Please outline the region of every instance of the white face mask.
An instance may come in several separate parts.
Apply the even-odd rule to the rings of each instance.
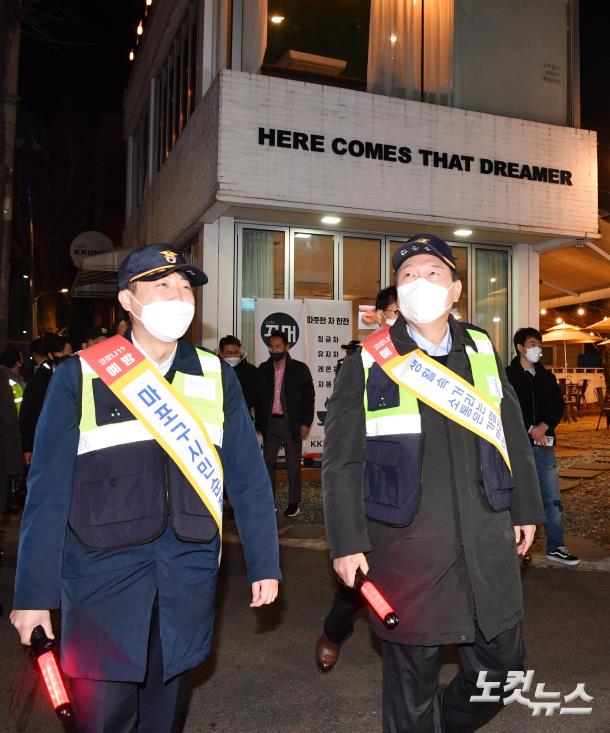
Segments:
[[[414,281],[401,285],[397,288],[399,308],[406,320],[419,324],[429,323],[439,318],[451,308],[451,304],[446,305],[448,294],[454,283],[447,288],[430,282],[421,276]]]
[[[529,347],[525,352],[525,356],[528,361],[532,363],[536,363],[540,360],[542,353],[542,349],[539,347]]]
[[[179,300],[157,301],[143,305],[131,294],[132,299],[142,308],[140,318],[132,312],[133,316],[141,322],[148,333],[162,342],[169,343],[182,337],[187,330],[193,319],[195,310],[194,304]]]
[[[234,368],[240,363],[241,359],[241,357],[237,356],[235,357],[223,357],[224,361],[232,367]]]
[[[397,319],[395,318],[391,318],[393,319],[386,319],[385,323],[389,326],[391,326],[395,323]]]

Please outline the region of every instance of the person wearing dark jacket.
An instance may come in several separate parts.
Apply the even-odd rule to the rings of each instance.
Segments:
[[[521,670],[525,654],[519,625],[523,614],[519,559],[530,548],[537,524],[544,517],[534,464],[517,400],[487,333],[455,319],[448,313],[461,294],[455,259],[448,244],[433,235],[416,235],[401,245],[393,257],[400,313],[396,323],[367,337],[360,352],[347,358],[337,378],[326,418],[322,475],[326,532],[334,568],[346,585],[353,587],[357,568],[368,574],[396,609],[401,623],[390,631],[371,613],[373,629],[383,642],[383,731],[391,733],[474,730],[502,708],[502,702],[476,702],[478,674],[484,669],[501,697],[508,670]],[[457,643],[462,668],[445,689],[437,688],[440,646]]]
[[[301,464],[302,442],[308,437],[314,414],[315,393],[310,371],[306,364],[290,357],[287,337],[284,332],[278,331],[270,335],[267,342],[271,358],[258,366],[258,385],[255,418],[256,429],[263,436],[263,452],[275,496],[276,488],[275,474],[277,454],[280,446],[284,445],[289,488],[288,505],[284,512],[285,517],[294,517],[298,515],[301,496]]]
[[[20,428],[22,440],[22,447],[25,463],[29,465],[31,461],[36,427],[44,402],[48,387],[56,367],[73,353],[72,346],[66,338],[55,334],[49,333],[44,336],[45,351],[47,355],[45,360],[39,366],[30,382],[25,387],[19,415]]]
[[[236,336],[228,335],[220,339],[218,350],[219,355],[228,365],[232,367],[240,383],[248,409],[251,410],[255,407],[257,391],[257,368],[248,362],[246,357],[241,348],[241,342]]]
[[[554,447],[556,440],[555,429],[561,420],[565,409],[565,403],[555,376],[540,363],[542,352],[542,337],[538,330],[529,327],[517,329],[513,341],[517,354],[506,369],[507,376],[518,397],[522,412],[524,425],[529,435],[537,471],[546,518],[545,528],[547,537],[546,548],[547,559],[552,562],[571,566],[579,564],[579,559],[568,551],[565,545],[563,531],[562,506],[556,457]]]
[[[277,531],[270,482],[235,373],[215,355],[182,339],[195,313],[193,288],[208,282],[205,273],[187,263],[182,252],[157,244],[134,248],[118,271],[119,301],[132,316],[132,330],[88,349],[59,366],[52,380],[38,426],[19,543],[12,622],[26,646],[37,624],[53,637],[49,609],[61,607],[61,667],[70,678],[77,728],[81,733],[149,731],[173,733],[181,730],[187,702],[187,672],[206,658],[211,648],[221,544],[223,467],[244,550],[252,609],[275,601],[280,574]]]

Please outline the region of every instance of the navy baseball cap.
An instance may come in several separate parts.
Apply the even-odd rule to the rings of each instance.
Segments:
[[[434,235],[425,233],[414,235],[406,240],[394,253],[392,259],[392,265],[395,273],[405,260],[413,256],[421,254],[430,254],[439,258],[453,270],[457,269],[455,260],[451,248],[445,241]]]
[[[183,253],[169,245],[160,243],[141,246],[133,250],[122,263],[118,271],[118,289],[122,290],[128,287],[129,283],[140,281],[152,281],[165,277],[173,272],[181,272],[186,275],[192,286],[198,286],[205,285],[208,281],[208,277],[202,270],[187,263]]]

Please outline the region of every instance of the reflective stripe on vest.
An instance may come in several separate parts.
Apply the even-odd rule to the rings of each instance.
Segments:
[[[222,447],[224,417],[222,380],[220,359],[213,354],[197,349],[196,350],[204,375],[192,375],[176,372],[172,386],[184,397],[199,416],[207,431],[211,441],[218,447]],[[150,433],[140,421],[134,420],[123,421],[100,426],[96,424],[93,381],[97,376],[92,368],[81,359],[82,378],[81,417],[79,428],[80,432],[78,450],[78,455],[105,448],[153,439]]]
[[[421,423],[418,402],[415,396],[403,388],[399,387],[400,402],[398,406],[373,411],[369,411],[366,386],[370,369],[375,362],[374,358],[364,349],[361,353],[364,369],[365,380],[364,401],[367,437],[421,433]],[[466,329],[476,344],[478,351],[467,345],[466,350],[474,380],[474,386],[484,394],[496,406],[500,405],[502,394],[501,383],[492,343],[487,335],[475,330]]]
[[[10,378],[9,379],[9,384],[11,388],[13,395],[13,400],[15,404],[18,414],[19,412],[21,403],[23,399],[24,388],[16,381]]]

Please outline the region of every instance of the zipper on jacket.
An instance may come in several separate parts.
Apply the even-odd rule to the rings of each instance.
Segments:
[[[170,482],[169,471],[168,457],[167,453],[163,451],[164,478],[165,504],[165,510],[166,516],[171,514]]]

